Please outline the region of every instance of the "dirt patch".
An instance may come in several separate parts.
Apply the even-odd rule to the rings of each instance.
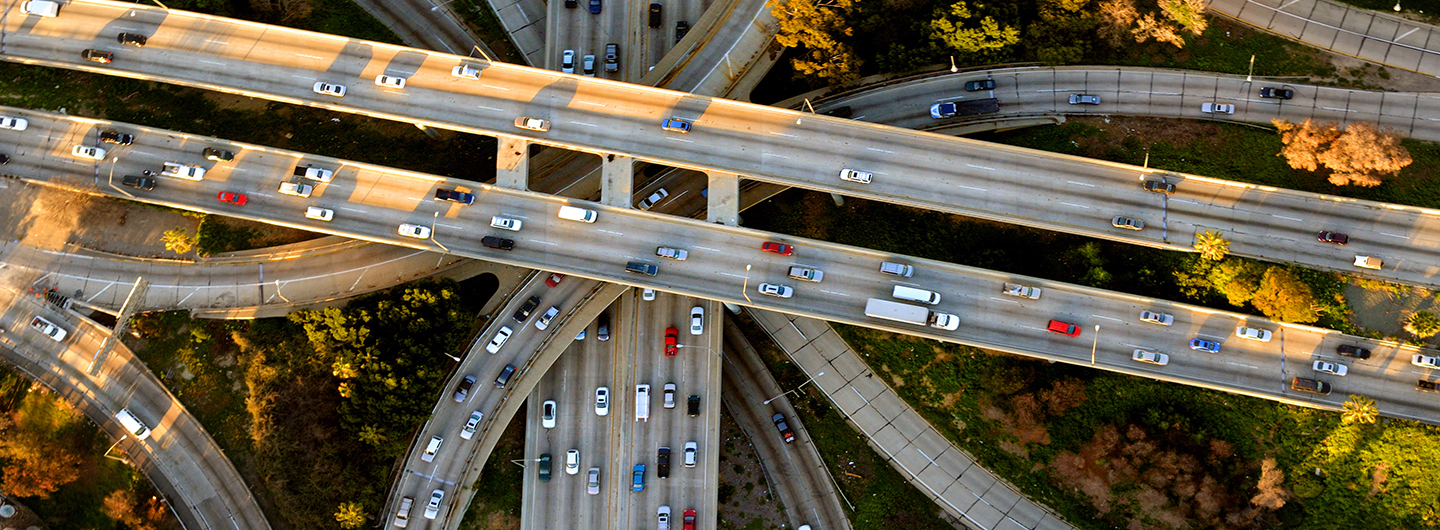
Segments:
[[[767,480],[761,471],[762,465],[747,436],[723,408],[720,422],[719,489],[719,529],[739,529],[748,527],[779,528],[786,522],[783,512],[783,508],[770,490]]]
[[[1440,302],[1434,292],[1417,287],[1388,284],[1381,282],[1367,282],[1363,284],[1352,281],[1344,287],[1344,295],[1353,311],[1351,318],[1352,323],[1367,329],[1379,332],[1386,337],[1394,339],[1409,340],[1415,338],[1403,329],[1405,319],[1419,311],[1440,312]]]

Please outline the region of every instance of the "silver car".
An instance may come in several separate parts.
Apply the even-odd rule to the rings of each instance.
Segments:
[[[1140,321],[1168,326],[1173,324],[1174,320],[1173,315],[1153,312],[1146,310],[1142,310],[1139,316]]]
[[[508,339],[513,334],[513,330],[507,326],[502,326],[497,332],[490,342],[486,347],[486,351],[491,354],[496,354]]]
[[[432,493],[429,501],[426,506],[424,513],[424,518],[434,520],[438,515],[440,507],[443,500],[444,494],[443,490],[439,489],[435,489]]]
[[[597,467],[593,467],[588,470],[587,491],[588,495],[598,495],[600,487],[600,482],[599,475],[601,470]]]

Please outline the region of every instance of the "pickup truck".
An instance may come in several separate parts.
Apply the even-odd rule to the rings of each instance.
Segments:
[[[788,276],[791,278],[818,283],[822,281],[824,273],[818,269],[795,266],[789,268]]]
[[[1040,299],[1042,290],[1041,288],[1006,282],[1002,293],[1007,295],[1032,299]]]
[[[198,181],[202,180],[205,170],[198,166],[181,164],[177,162],[164,162],[161,175],[176,178]]]
[[[1440,385],[1435,382],[1423,380],[1418,380],[1417,382],[1416,389],[1422,391],[1440,393]]]
[[[326,169],[306,165],[304,166],[297,166],[294,171],[294,175],[321,182],[328,182],[332,180],[333,176],[333,171]]]

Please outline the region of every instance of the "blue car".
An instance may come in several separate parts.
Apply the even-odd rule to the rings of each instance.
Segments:
[[[1190,348],[1194,350],[1207,352],[1210,353],[1220,353],[1220,346],[1218,343],[1198,338],[1190,340]]]
[[[641,492],[644,488],[644,484],[645,464],[638,464],[634,466],[632,477],[633,475],[633,484],[632,489],[636,492]]]

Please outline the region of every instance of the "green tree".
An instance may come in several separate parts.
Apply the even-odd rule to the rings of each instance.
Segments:
[[[11,428],[0,440],[0,458],[6,463],[0,470],[0,490],[9,495],[20,497],[37,497],[46,498],[62,486],[79,478],[81,459],[72,443],[55,437],[53,432],[40,432],[34,429],[22,430]]]
[[[1378,409],[1374,400],[1362,395],[1350,394],[1348,400],[1343,404],[1343,408],[1341,416],[1343,423],[1348,424],[1358,423],[1359,424],[1373,424],[1377,421],[1378,413]]]
[[[346,502],[339,505],[335,514],[335,518],[342,529],[353,529],[360,528],[364,526],[368,518],[363,509],[358,503],[352,502]]]
[[[1265,315],[1274,320],[1297,323],[1312,323],[1319,319],[1316,301],[1309,286],[1299,281],[1287,268],[1272,266],[1266,270],[1252,301],[1253,305]]]
[[[1083,10],[1090,0],[1042,0],[1040,4],[1040,20],[1029,25],[1026,29],[1025,46],[1031,50],[1038,59],[1049,64],[1081,63],[1089,52],[1090,36],[1094,34],[1098,21],[1093,15]]]
[[[1177,23],[1184,29],[1195,35],[1201,35],[1209,25],[1204,15],[1205,5],[1205,0],[1159,0],[1158,4],[1162,12],[1169,18]]]
[[[188,235],[188,231],[184,227],[179,227],[165,231],[161,237],[166,249],[181,255],[188,253],[193,249],[195,241]]]
[[[1419,338],[1428,338],[1440,332],[1440,318],[1431,312],[1427,311],[1419,311],[1409,316],[1405,322],[1404,329]]]
[[[1224,239],[1222,234],[1216,231],[1208,230],[1205,232],[1197,235],[1194,247],[1200,254],[1206,258],[1217,261],[1222,260],[1228,255],[1228,251],[1229,242]]]
[[[1208,277],[1212,287],[1224,295],[1231,305],[1242,306],[1252,300],[1259,289],[1266,270],[1265,266],[1252,260],[1237,259],[1222,261],[1211,268]]]
[[[1003,26],[987,15],[978,21],[978,27],[967,28],[963,25],[975,16],[963,0],[950,5],[948,11],[931,20],[930,27],[934,37],[950,48],[969,53],[995,52],[1019,42],[1019,29],[1011,26]]]
[[[861,61],[849,45],[841,42],[839,38],[852,36],[853,30],[845,18],[854,5],[854,0],[770,0],[771,14],[777,19],[776,40],[781,46],[799,48],[803,50],[791,63],[800,75],[838,82],[845,82],[858,78]]]

